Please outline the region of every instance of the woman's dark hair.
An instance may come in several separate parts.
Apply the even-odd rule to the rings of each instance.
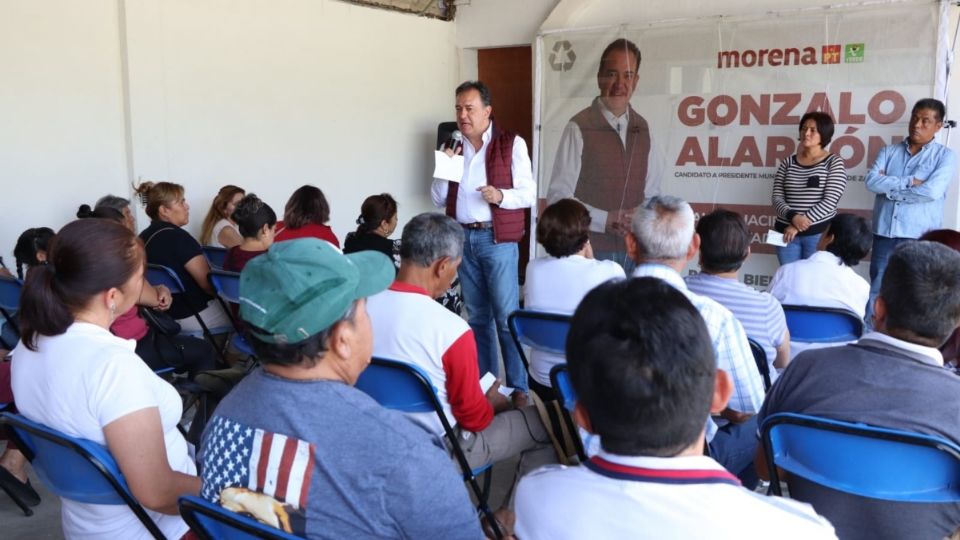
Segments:
[[[960,232],[950,229],[936,229],[925,233],[917,240],[936,242],[947,246],[960,253]]]
[[[834,133],[834,123],[829,114],[819,111],[812,111],[803,115],[799,123],[799,129],[803,130],[803,126],[806,121],[811,119],[816,122],[816,127],[821,139],[820,144],[821,148],[825,148],[831,141]]]
[[[53,336],[63,334],[74,321],[74,313],[86,307],[93,296],[114,287],[121,287],[137,273],[143,273],[145,255],[140,239],[124,225],[105,219],[80,219],[64,226],[50,244],[47,263],[28,273],[22,290],[19,314],[22,340],[26,347],[35,351],[38,335]]]
[[[573,199],[562,199],[547,207],[539,218],[536,227],[536,234],[537,240],[551,256],[558,258],[570,256],[583,249],[589,238],[589,229],[591,221],[591,217],[586,207],[578,201]]]
[[[869,252],[872,244],[873,235],[867,222],[864,218],[853,214],[839,213],[832,219],[828,228],[823,234],[833,236],[832,242],[828,245],[824,249],[840,258],[844,265],[852,267],[857,265]]]
[[[20,279],[24,279],[23,266],[32,267],[40,264],[37,255],[38,251],[48,252],[48,244],[55,234],[53,230],[47,227],[40,227],[38,228],[30,228],[23,232],[18,239],[13,252],[15,257],[17,274]]]
[[[319,188],[309,185],[304,185],[296,190],[286,203],[284,215],[284,227],[292,229],[297,229],[309,224],[316,224],[321,225],[329,221],[330,213],[329,205],[323,193]]]
[[[231,218],[237,225],[240,233],[245,238],[256,238],[264,225],[272,226],[276,224],[277,220],[277,216],[271,207],[261,200],[255,194],[251,193],[244,196],[238,204]]]
[[[747,225],[741,216],[735,212],[720,208],[700,218],[695,228],[701,239],[700,249],[701,265],[704,271],[710,273],[723,273],[738,270],[747,257],[751,238]]]
[[[382,221],[389,221],[397,212],[398,207],[396,202],[390,194],[386,193],[369,196],[363,202],[360,215],[357,219],[357,234],[362,234],[369,233],[377,229],[380,225]]]
[[[89,205],[84,204],[80,206],[76,214],[77,218],[82,219],[93,218],[108,219],[124,224],[125,218],[122,212],[114,208],[105,206],[98,206],[92,210]]]

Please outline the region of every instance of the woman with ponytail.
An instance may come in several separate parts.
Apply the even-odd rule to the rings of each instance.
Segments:
[[[142,244],[128,228],[105,219],[83,219],[71,223],[62,228],[47,249],[47,264],[36,267],[28,273],[22,290],[20,316],[22,341],[13,353],[12,384],[19,411],[25,417],[69,434],[108,446],[133,494],[168,538],[181,538],[189,529],[176,512],[178,496],[197,493],[200,485],[184,439],[177,428],[183,410],[177,390],[156,375],[135,355],[133,342],[113,336],[108,329],[118,315],[127,311],[137,302],[142,290],[145,259]],[[150,535],[127,506],[91,504],[62,499],[62,525],[66,537],[147,539]]]
[[[209,329],[230,326],[230,320],[217,301],[213,301],[215,292],[208,278],[210,267],[199,243],[183,228],[189,221],[190,206],[186,203],[184,187],[168,182],[144,182],[136,190],[144,204],[146,213],[152,220],[150,226],[139,234],[144,243],[148,263],[166,266],[175,272],[184,286],[185,292],[174,295],[169,313],[180,325],[184,332],[194,332],[202,329],[193,314],[196,309]]]
[[[344,253],[350,253],[369,250],[380,251],[392,259],[396,251],[394,241],[388,238],[395,231],[398,220],[398,207],[396,202],[390,194],[384,193],[377,195],[373,195],[365,199],[361,207],[361,213],[357,220],[358,226],[356,232],[348,233],[344,245]]]

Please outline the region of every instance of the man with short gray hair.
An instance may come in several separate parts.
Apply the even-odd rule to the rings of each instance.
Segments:
[[[653,277],[661,279],[683,293],[698,310],[708,329],[716,356],[718,368],[732,378],[733,393],[729,404],[714,421],[707,423],[707,438],[712,456],[742,480],[749,487],[757,481],[752,464],[753,454],[757,445],[755,415],[761,407],[764,396],[763,383],[753,357],[742,325],[728,309],[710,298],[693,293],[688,289],[680,273],[698,253],[700,240],[694,229],[694,214],[689,204],[680,198],[664,195],[651,198],[638,208],[632,222],[632,232],[625,237],[627,253],[637,264],[632,277]]]
[[[521,473],[556,460],[552,445],[534,406],[513,409],[510,401],[498,391],[498,383],[493,383],[485,395],[480,383],[476,343],[470,326],[461,318],[433,300],[446,291],[456,274],[463,254],[464,232],[456,221],[440,213],[425,213],[414,217],[403,229],[400,253],[401,265],[395,282],[385,291],[369,298],[368,305],[374,336],[374,356],[408,362],[422,368],[431,379],[448,420],[461,433],[460,444],[471,467],[476,468],[523,453]],[[443,427],[434,413],[418,413],[409,416],[442,438]]]
[[[773,387],[758,417],[759,422],[773,414],[784,412],[805,414],[944,437],[960,445],[960,378],[943,367],[943,357],[938,349],[960,323],[960,254],[941,244],[924,241],[909,241],[898,246],[890,256],[874,306],[875,331],[866,333],[855,344],[805,351],[792,361]],[[808,502],[834,525],[840,539],[899,538],[943,538],[952,534],[960,520],[960,503],[930,504],[893,502],[848,495],[792,475],[789,480],[791,498]],[[900,474],[897,470],[877,470],[875,475]]]

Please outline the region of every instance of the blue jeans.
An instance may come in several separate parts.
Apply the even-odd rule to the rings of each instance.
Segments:
[[[711,457],[740,479],[743,485],[749,489],[753,489],[759,481],[753,462],[754,456],[759,443],[757,435],[757,417],[753,416],[742,424],[729,424],[719,429],[709,444],[710,453]]]
[[[459,270],[462,291],[470,325],[473,330],[477,344],[479,371],[482,376],[486,371],[499,376],[499,364],[497,352],[498,342],[506,372],[506,386],[528,392],[527,372],[512,340],[507,322],[508,316],[519,307],[518,258],[518,244],[514,242],[495,244],[492,229],[474,230],[464,228],[465,238],[463,258]]]
[[[781,266],[799,260],[808,258],[817,251],[817,246],[823,233],[819,234],[806,236],[797,236],[786,247],[776,247],[776,255]]]
[[[870,288],[870,295],[866,307],[864,320],[867,328],[871,330],[875,327],[873,325],[874,303],[876,298],[879,294],[883,276],[890,256],[896,247],[901,244],[911,240],[908,238],[891,238],[878,235],[874,235],[871,253],[870,274],[871,283]]]

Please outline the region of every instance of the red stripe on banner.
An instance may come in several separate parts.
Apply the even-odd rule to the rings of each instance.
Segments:
[[[298,440],[293,437],[287,437],[286,441],[283,448],[277,474],[277,486],[274,497],[281,501],[286,501],[286,493],[291,472],[291,467],[295,457],[298,444]]]
[[[678,479],[692,480],[701,479],[722,479],[740,482],[735,476],[724,470],[718,470],[708,469],[704,470],[690,469],[654,469],[635,467],[615,463],[605,460],[597,455],[589,460],[602,469],[623,474],[645,478]]]
[[[312,473],[314,465],[314,454],[315,448],[313,444],[308,444],[309,451],[309,455],[307,463],[303,472],[303,477],[300,495],[299,508],[304,509],[307,507],[307,499],[312,478]]]
[[[263,492],[265,488],[267,470],[272,442],[273,434],[265,431],[261,441],[261,447],[257,465],[257,476],[256,491]]]

